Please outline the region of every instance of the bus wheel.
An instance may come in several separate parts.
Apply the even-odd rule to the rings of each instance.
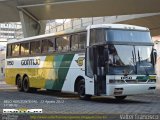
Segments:
[[[29,80],[27,76],[25,76],[23,80],[23,86],[24,92],[30,92]]]
[[[120,101],[124,100],[127,96],[115,96],[116,100]]]
[[[19,75],[16,80],[17,87],[18,91],[21,91],[19,92],[23,91],[23,87],[21,77]]]
[[[81,100],[89,100],[91,96],[92,95],[86,95],[85,92],[85,83],[82,79],[78,84],[78,93]]]

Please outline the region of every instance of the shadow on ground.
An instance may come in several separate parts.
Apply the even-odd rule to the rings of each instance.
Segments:
[[[89,100],[82,100],[82,101],[100,103],[106,103],[121,104],[144,104],[142,103],[147,104],[151,103],[150,102],[146,102],[144,99],[144,101],[135,99],[134,101],[134,96],[130,97],[130,96],[124,100],[120,101],[117,100],[113,97],[93,97]],[[35,94],[44,95],[51,96],[59,98],[63,98],[62,97],[65,99],[75,99],[79,100],[79,96],[77,94],[63,93],[62,93],[58,91],[52,91],[40,90],[35,93],[33,93],[31,94]]]

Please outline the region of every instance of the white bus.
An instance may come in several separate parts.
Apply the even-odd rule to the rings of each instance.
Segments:
[[[148,28],[130,25],[114,24],[100,24],[96,25],[91,25],[84,29],[80,29],[61,32],[53,34],[36,36],[19,40],[8,42],[7,47],[6,72],[6,81],[8,84],[12,84],[16,85],[19,91],[29,92],[34,91],[38,89],[43,88],[47,90],[57,90],[63,92],[67,92],[78,93],[81,99],[88,99],[92,96],[113,96],[117,99],[123,99],[129,95],[152,93],[154,93],[156,88],[156,76],[154,67],[156,60],[156,53],[154,49],[149,30]]]

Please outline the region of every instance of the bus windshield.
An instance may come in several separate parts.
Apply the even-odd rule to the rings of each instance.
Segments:
[[[127,42],[147,42],[151,43],[151,41],[150,32],[148,31],[141,31],[129,30],[125,30],[111,29],[107,29],[106,32],[106,40],[108,41],[112,41]]]
[[[135,46],[136,61],[134,62],[136,62],[137,70],[137,74],[155,74],[154,71],[154,64],[153,62],[155,61],[152,61],[152,48],[153,50],[152,46]]]
[[[120,45],[109,45],[108,50],[109,48],[109,74],[148,74],[155,74],[154,71],[154,64],[152,60],[151,59],[152,46],[138,46]]]

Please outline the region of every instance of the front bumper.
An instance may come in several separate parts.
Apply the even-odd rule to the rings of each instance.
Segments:
[[[106,92],[108,96],[118,96],[129,95],[144,94],[155,93],[156,84],[150,84],[146,83],[148,84],[108,84],[107,87]]]

